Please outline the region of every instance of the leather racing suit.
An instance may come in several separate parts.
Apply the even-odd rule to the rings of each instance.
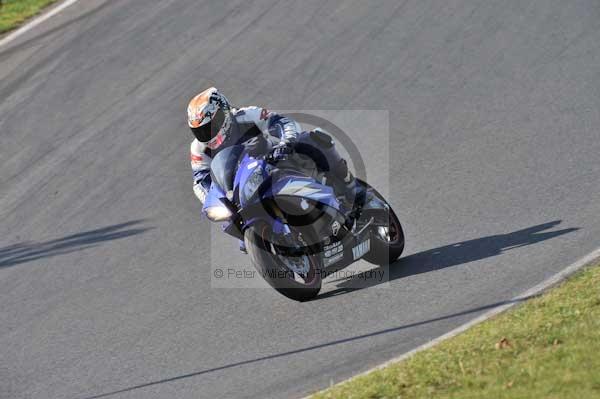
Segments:
[[[289,118],[260,107],[250,106],[237,109],[231,108],[232,122],[229,131],[210,146],[194,139],[191,144],[191,163],[194,179],[193,191],[198,198],[203,204],[212,182],[210,173],[211,163],[214,156],[223,149],[233,145],[243,145],[250,153],[265,154],[276,144],[285,144],[293,147],[296,152],[305,154],[312,158],[320,170],[329,174],[332,178],[330,182],[339,196],[354,191],[355,180],[347,166],[346,162],[338,153],[331,137],[321,130],[317,129],[309,132],[303,132],[297,122]]]
[[[232,125],[228,132],[217,143],[218,147],[210,148],[196,139],[192,141],[190,148],[191,154],[191,163],[194,179],[193,191],[198,198],[203,204],[211,184],[210,168],[212,159],[219,151],[232,145],[243,145],[252,151],[267,153],[271,145],[277,141],[293,146],[297,139],[301,129],[298,123],[290,119],[262,108],[251,106],[237,109],[232,107]]]

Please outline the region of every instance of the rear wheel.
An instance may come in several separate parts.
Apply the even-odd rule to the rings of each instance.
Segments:
[[[369,262],[381,266],[390,264],[399,258],[403,252],[405,239],[403,230],[400,221],[391,207],[381,194],[364,182],[360,183],[366,185],[370,193],[384,205],[386,209],[378,210],[379,216],[375,218],[372,229],[371,240],[371,249],[363,258]]]
[[[294,242],[284,241],[282,237],[276,236],[273,232],[271,227],[266,223],[260,223],[247,229],[244,234],[244,240],[249,254],[255,267],[269,284],[284,296],[299,301],[306,301],[315,297],[320,290],[322,282],[322,268],[320,259],[314,255],[304,254],[297,256],[286,256],[281,254],[283,246],[294,246]],[[302,248],[302,237],[292,232],[297,246]]]

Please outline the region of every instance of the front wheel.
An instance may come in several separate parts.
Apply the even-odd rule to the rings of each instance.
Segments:
[[[382,215],[373,224],[371,238],[371,249],[363,258],[371,263],[382,266],[388,265],[398,259],[403,252],[405,240],[403,229],[399,220],[392,208],[382,195],[366,183],[361,181],[360,183],[366,186],[370,194],[384,204],[386,209],[385,211],[381,210]]]
[[[317,296],[321,288],[323,268],[318,256],[306,254],[292,257],[280,254],[282,245],[294,245],[282,243],[281,237],[275,236],[270,226],[266,223],[260,223],[247,229],[244,233],[245,244],[254,266],[268,283],[280,293],[288,298],[298,301],[307,301]],[[299,241],[302,237],[296,237]]]

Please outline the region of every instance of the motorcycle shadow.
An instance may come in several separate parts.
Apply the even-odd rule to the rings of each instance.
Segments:
[[[542,232],[560,224],[562,220],[557,220],[504,234],[493,235],[455,243],[413,254],[402,258],[388,265],[374,268],[349,277],[336,278],[325,282],[325,287],[335,284],[335,289],[324,292],[315,299],[322,299],[391,282],[396,279],[429,272],[460,265],[499,255],[505,251],[530,245],[579,230],[579,228],[568,228],[556,231]]]

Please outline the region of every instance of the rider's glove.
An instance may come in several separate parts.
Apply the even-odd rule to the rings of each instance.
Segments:
[[[293,152],[292,146],[286,143],[282,143],[272,148],[271,157],[274,161],[279,161],[287,159],[289,155]]]

